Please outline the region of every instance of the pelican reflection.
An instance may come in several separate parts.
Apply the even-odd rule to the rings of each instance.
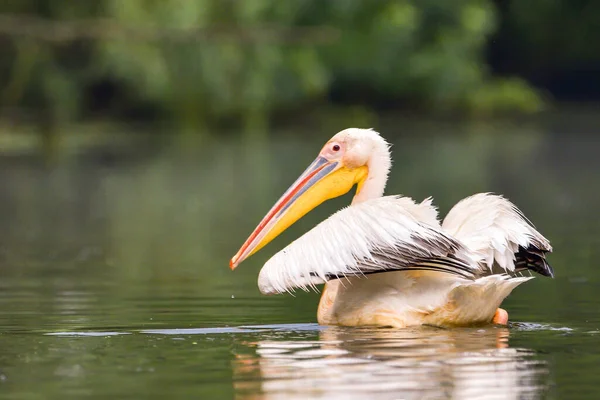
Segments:
[[[427,327],[402,330],[328,327],[318,333],[316,340],[300,335],[280,335],[253,342],[245,342],[236,351],[233,367],[237,399],[301,399],[312,398],[335,399],[359,399],[375,397],[379,399],[438,399],[442,398],[513,399],[543,397],[546,390],[547,367],[531,350],[510,347],[508,343],[509,332],[507,328],[489,327],[482,329],[455,329],[449,330]]]

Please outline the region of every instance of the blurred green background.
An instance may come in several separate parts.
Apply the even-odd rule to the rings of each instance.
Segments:
[[[399,378],[399,370],[358,374],[367,384],[365,397],[423,398],[437,382],[414,367],[425,350],[445,373],[445,384],[460,386],[453,375],[470,378],[481,394],[501,398],[597,398],[600,357],[597,344],[600,325],[600,227],[597,210],[600,197],[600,30],[598,1],[559,0],[1,0],[0,5],[0,381],[0,399],[79,398],[232,398],[252,382],[251,398],[269,398],[264,392],[281,378],[279,364],[270,377],[260,343],[287,340],[294,346],[331,346],[330,334],[360,334],[337,349],[384,366],[388,356],[425,379]],[[433,196],[442,216],[460,199],[481,190],[502,193],[515,202],[552,243],[556,251],[548,257],[557,278],[534,280],[518,288],[504,303],[514,323],[497,346],[495,327],[459,332],[440,353],[432,344],[395,336],[378,342],[379,331],[323,330],[315,325],[318,294],[262,297],[255,284],[259,268],[272,254],[350,201],[348,195],[318,207],[232,274],[227,263],[272,204],[314,158],[325,141],[338,131],[352,126],[377,129],[391,143],[394,163],[387,191],[420,199]],[[507,367],[511,380],[489,370],[488,355],[499,356],[504,346],[536,361],[519,360]],[[339,398],[355,394],[357,375],[340,373]],[[463,341],[485,351],[481,363],[461,350]],[[247,336],[223,326],[261,325]],[[400,382],[411,384],[409,392],[387,390]],[[264,324],[294,323],[270,333]],[[330,376],[335,367],[314,370],[318,376]],[[444,362],[448,350],[457,363]],[[250,378],[240,378],[240,371],[251,371]],[[313,382],[299,380],[299,389]],[[250,355],[240,364],[239,353]]]
[[[577,222],[592,209],[599,192],[597,163],[600,89],[600,55],[594,44],[600,41],[600,3],[591,1],[541,0],[528,1],[454,0],[387,1],[242,0],[5,0],[0,3],[0,181],[0,264],[19,272],[24,264],[38,265],[45,272],[91,262],[85,274],[100,270],[113,272],[115,281],[139,284],[141,277],[152,279],[152,285],[140,287],[152,293],[169,279],[204,277],[207,270],[216,271],[204,283],[231,282],[226,263],[272,203],[313,158],[322,143],[338,131],[351,126],[377,128],[393,145],[394,168],[387,191],[422,198],[433,195],[443,214],[459,199],[480,190],[504,193],[550,231],[553,243],[564,237],[564,215]],[[282,237],[288,242],[348,201],[339,199],[307,216]],[[253,294],[256,268],[237,273]],[[256,267],[274,250],[265,250],[254,257]],[[572,257],[564,252],[555,257]]]
[[[393,145],[394,169],[387,191],[422,198],[433,194],[443,214],[459,199],[479,190],[504,193],[550,231],[553,242],[562,240],[566,214],[570,225],[591,211],[600,190],[597,182],[598,118],[596,111],[600,95],[600,55],[594,44],[600,41],[600,3],[591,1],[532,0],[527,2],[479,0],[359,1],[193,0],[4,0],[0,5],[0,213],[0,264],[19,272],[22,264],[36,265],[46,271],[92,263],[86,274],[101,269],[137,282],[146,275],[153,283],[143,289],[151,292],[180,271],[186,279],[217,270],[205,284],[231,280],[226,263],[271,204],[334,133],[350,126],[377,128]],[[342,198],[304,218],[282,237],[290,241],[348,200]],[[255,268],[240,273],[254,294]],[[272,253],[271,249],[255,256],[255,266]]]
[[[561,101],[600,100],[600,54],[593,44],[600,40],[600,27],[596,22],[600,3],[592,1],[542,0],[520,1],[466,0],[380,0],[376,1],[264,0],[241,1],[203,0],[107,0],[89,1],[53,0],[4,0],[0,5],[0,119],[3,125],[27,126],[42,134],[49,152],[64,126],[102,121],[151,124],[152,129],[209,137],[225,130],[234,134],[259,135],[274,124],[301,123],[310,117],[317,122],[341,119],[347,125],[377,123],[376,115],[384,110],[402,114],[435,115],[469,118],[496,115],[532,114],[551,109]]]

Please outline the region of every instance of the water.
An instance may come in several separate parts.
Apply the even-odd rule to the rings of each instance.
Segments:
[[[600,136],[591,136],[588,129],[551,120],[540,123],[512,125],[402,125],[403,136],[394,125],[385,129],[394,145],[394,168],[388,190],[421,199],[432,194],[443,215],[459,199],[471,193],[489,190],[504,193],[522,208],[556,248],[550,259],[557,276],[554,280],[540,278],[519,287],[504,304],[512,321],[508,328],[442,329],[427,327],[406,330],[323,327],[316,325],[317,294],[264,297],[257,292],[256,279],[261,264],[282,246],[349,201],[348,197],[331,201],[308,216],[232,273],[227,267],[228,261],[276,198],[312,160],[328,135],[279,133],[270,143],[245,144],[227,139],[185,148],[164,146],[155,151],[77,155],[50,169],[25,156],[0,156],[0,327],[0,398],[20,399],[57,398],[237,398],[241,399],[336,398],[429,399],[448,398],[595,398],[600,390],[600,271],[597,264],[600,240],[597,205],[600,194]]]

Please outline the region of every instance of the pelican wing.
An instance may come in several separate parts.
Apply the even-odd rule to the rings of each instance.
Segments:
[[[537,231],[533,225],[513,203],[501,196],[487,193],[481,193],[463,199],[452,208],[444,220],[442,226],[444,231],[460,241],[472,251],[480,265],[490,273],[512,273],[527,269],[552,277],[553,271],[550,265],[546,262],[545,255],[553,250],[549,241]]]
[[[306,290],[329,280],[343,277],[401,270],[429,270],[446,272],[471,280],[477,275],[479,267],[462,244],[442,231],[437,220],[437,213],[429,198],[419,204],[406,197],[389,196],[367,201],[341,210],[289,245],[270,259],[261,270],[258,285],[263,294],[284,292],[298,287]]]

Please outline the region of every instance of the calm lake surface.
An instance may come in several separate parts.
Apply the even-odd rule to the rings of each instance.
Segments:
[[[259,268],[274,252],[350,201],[349,195],[324,204],[232,273],[227,263],[272,204],[314,158],[324,142],[336,132],[275,131],[268,142],[223,139],[182,146],[154,142],[140,150],[119,148],[69,155],[52,168],[43,167],[34,157],[4,153],[0,158],[0,399],[84,398],[333,399],[549,398],[553,399],[598,398],[600,394],[600,230],[600,132],[577,119],[534,122],[457,125],[396,123],[378,127],[393,144],[394,166],[387,192],[407,195],[419,200],[432,195],[443,216],[460,198],[482,190],[502,193],[514,201],[551,241],[555,251],[549,259],[557,274],[554,280],[541,277],[519,287],[503,304],[510,314],[511,326],[448,330],[429,327],[406,330],[322,327],[316,324],[317,293],[263,297],[255,286]]]

